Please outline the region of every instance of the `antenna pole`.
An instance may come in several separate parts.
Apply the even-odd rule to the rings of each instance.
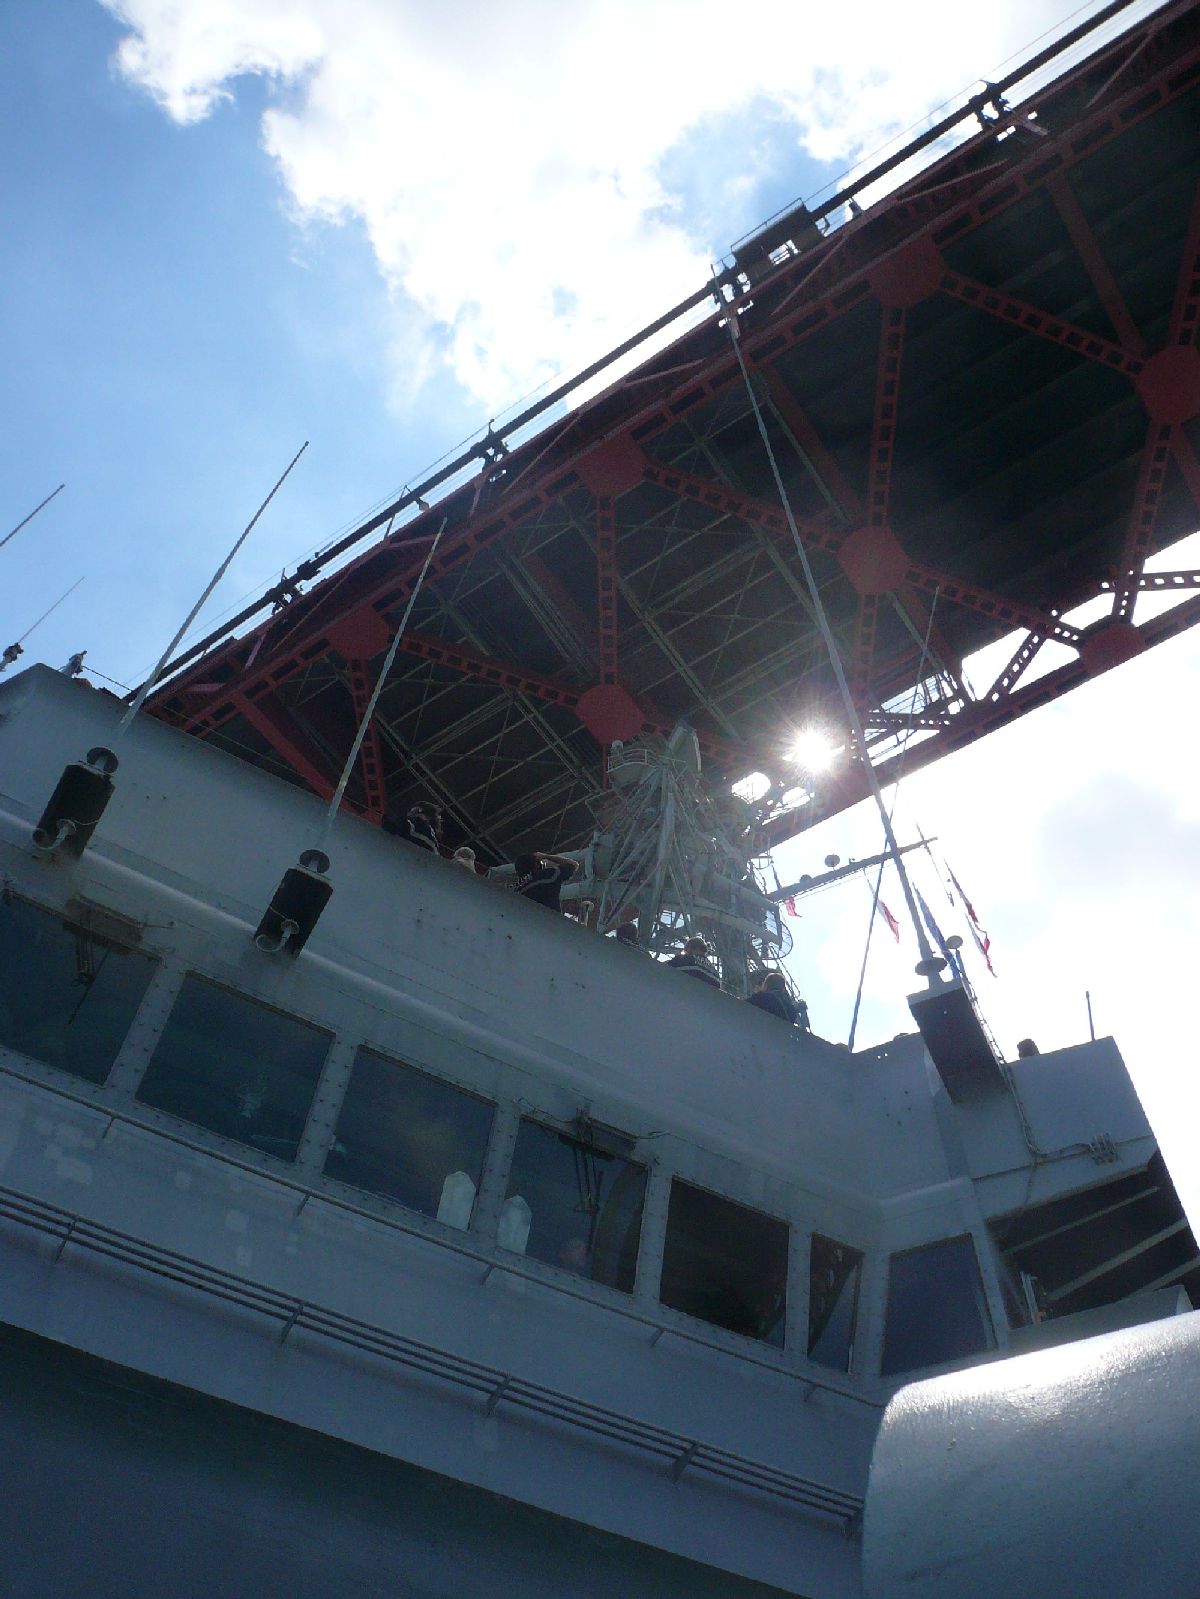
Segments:
[[[151,674],[139,688],[118,727],[116,738],[124,733],[158,680],[171,654],[225,573],[252,530],[308,446],[309,441],[305,441],[234,544],[163,653]]]
[[[0,673],[6,670],[23,652],[22,647],[25,641],[37,627],[72,594],[84,580],[82,576],[55,601],[25,632],[17,641],[0,653]]]
[[[65,487],[65,482],[61,484],[37,506],[0,541],[0,549],[6,544],[25,526]]]
[[[1090,991],[1085,991],[1085,998],[1087,1009],[1090,1035],[1091,1041],[1094,1042],[1096,1037],[1094,1023],[1091,1000]]]

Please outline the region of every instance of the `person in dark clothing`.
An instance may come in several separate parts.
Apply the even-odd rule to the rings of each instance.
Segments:
[[[579,871],[578,863],[565,857],[534,853],[519,855],[514,862],[514,888],[525,898],[555,911],[561,911],[561,890],[563,885],[573,879]]]
[[[418,802],[410,807],[403,818],[392,812],[385,816],[382,823],[384,830],[396,836],[403,838],[436,855],[441,855],[442,813],[436,806]]]
[[[640,945],[637,924],[631,921],[619,925],[615,932],[615,941],[632,948],[639,949]]]
[[[765,976],[754,993],[748,997],[747,1003],[775,1016],[791,1025],[799,1025],[803,1031],[809,1031],[807,1004],[802,1000],[793,1000],[788,992],[785,978],[781,972],[771,972]]]
[[[682,951],[665,963],[668,967],[681,971],[717,989],[721,987],[720,978],[708,961],[708,945],[702,937],[694,936],[686,941]]]

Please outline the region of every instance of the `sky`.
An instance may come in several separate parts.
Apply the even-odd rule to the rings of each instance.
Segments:
[[[8,0],[0,9],[0,201],[8,225],[0,265],[0,322],[9,380],[0,399],[0,538],[61,481],[66,489],[0,553],[0,646],[18,638],[79,577],[84,581],[27,639],[22,665],[85,650],[96,682],[136,683],[153,663],[229,545],[303,441],[310,446],[200,620],[207,628],[558,374],[574,372],[699,286],[734,241],[776,210],[818,192],[1078,15],[1070,0],[1014,0],[1000,8],[942,0],[820,8],[766,0],[744,15],[717,0],[527,0],[430,6],[399,0]],[[1087,1038],[1089,990],[1098,1034],[1116,1035],[1193,1216],[1200,1216],[1195,1048],[1185,1010],[1195,962],[1200,809],[1187,711],[1200,701],[1200,631],[1196,629],[903,783],[896,808],[900,836],[934,835],[990,932],[997,978],[971,966],[984,1011],[1007,1054],[1027,1035],[1047,1050]],[[791,965],[825,1036],[846,1038],[871,907],[861,878],[801,902]],[[865,1045],[906,1030],[916,948],[908,929],[898,947],[884,931],[873,942],[857,1039]],[[862,805],[779,852],[782,879],[881,847],[879,818]],[[967,931],[944,898],[934,861],[918,854],[913,873],[947,933]],[[1200,565],[1196,541],[1159,565]],[[899,886],[888,876],[883,897],[901,914]],[[989,662],[967,665],[982,690]]]

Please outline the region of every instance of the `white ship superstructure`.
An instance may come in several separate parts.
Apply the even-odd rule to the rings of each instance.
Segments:
[[[327,845],[334,894],[300,956],[265,953],[251,937],[282,874],[320,832],[319,799],[145,717],[118,740],[119,702],[41,667],[0,683],[0,1320],[10,1376],[6,1429],[25,1463],[5,1494],[15,1595],[80,1593],[850,1595],[862,1593],[860,1526],[872,1448],[888,1398],[915,1378],[1183,1309],[1196,1249],[1117,1049],[1110,1039],[1010,1063],[976,1080],[943,1079],[918,1032],[852,1055],[348,816]],[[82,856],[36,848],[32,832],[65,765],[95,747],[117,748],[114,795]]]

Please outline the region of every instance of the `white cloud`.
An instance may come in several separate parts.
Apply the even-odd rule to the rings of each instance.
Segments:
[[[494,410],[555,372],[578,369],[697,286],[732,237],[702,237],[661,180],[662,160],[699,132],[752,107],[794,129],[796,147],[821,160],[852,159],[986,73],[1053,19],[1044,0],[1020,0],[1002,9],[937,0],[904,7],[872,0],[854,12],[768,0],[744,15],[718,0],[526,0],[433,8],[406,0],[104,0],[130,31],[117,52],[121,71],[148,90],[179,123],[201,119],[249,73],[275,83],[261,133],[299,217],[362,221],[389,287],[423,312],[431,341],[478,404]],[[702,140],[703,160],[717,167],[733,208],[755,177],[756,143],[738,121],[735,140]],[[429,362],[428,348],[393,352],[401,367]]]

